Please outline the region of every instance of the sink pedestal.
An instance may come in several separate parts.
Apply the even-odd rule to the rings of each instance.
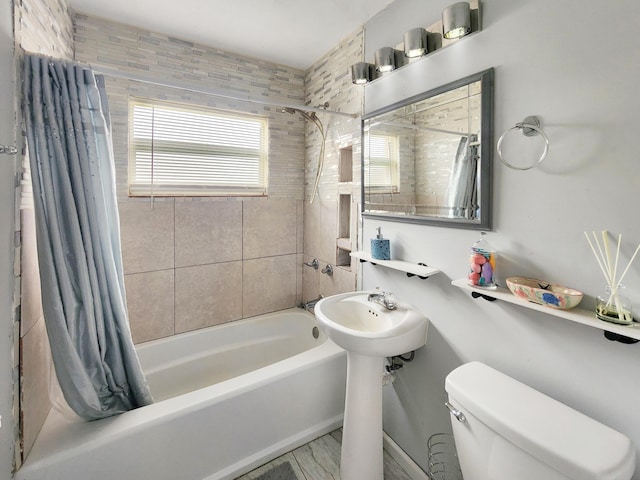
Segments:
[[[384,365],[384,357],[363,355],[355,352],[347,351],[347,370],[346,395],[342,442],[340,475],[342,480],[383,480],[383,440],[382,417],[382,376]]]
[[[347,373],[346,396],[340,471],[342,480],[383,480],[382,380],[384,359],[415,350],[425,345],[427,336],[428,320],[420,311],[407,304],[397,302],[394,308],[372,301],[380,298],[380,292],[349,292],[325,298],[317,303],[314,311],[320,327],[326,331],[329,338],[347,351]]]

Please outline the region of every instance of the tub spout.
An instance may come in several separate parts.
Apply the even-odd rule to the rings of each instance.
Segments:
[[[314,299],[300,304],[299,307],[310,312],[312,312],[313,309],[318,301],[320,301],[323,297],[323,295],[319,295],[318,297]]]

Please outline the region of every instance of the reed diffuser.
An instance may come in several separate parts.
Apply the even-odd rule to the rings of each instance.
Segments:
[[[609,243],[609,236],[607,230],[601,232],[602,240],[601,244],[595,232],[592,232],[593,243],[586,231],[584,233],[600,268],[605,277],[607,284],[605,295],[597,297],[596,310],[596,316],[602,320],[620,324],[632,324],[633,318],[631,304],[623,293],[624,287],[621,283],[629,269],[633,261],[640,250],[640,244],[636,249],[625,269],[618,278],[618,268],[620,248],[622,241],[622,235],[618,234],[617,245],[615,251],[615,259],[612,259],[611,249]]]

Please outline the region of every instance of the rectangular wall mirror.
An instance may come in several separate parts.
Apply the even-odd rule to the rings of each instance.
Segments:
[[[363,217],[475,229],[491,229],[491,209],[493,113],[493,69],[489,69],[370,113],[363,118],[363,166],[362,171]]]

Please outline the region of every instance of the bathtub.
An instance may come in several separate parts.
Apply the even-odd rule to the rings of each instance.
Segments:
[[[233,479],[268,461],[340,426],[343,418],[346,375],[346,354],[320,331],[314,330],[316,324],[313,315],[299,309],[292,309],[191,332],[139,345],[137,350],[155,400],[154,404],[99,421],[84,422],[52,410],[25,463],[15,476],[16,480],[111,480],[115,479],[192,480]]]

